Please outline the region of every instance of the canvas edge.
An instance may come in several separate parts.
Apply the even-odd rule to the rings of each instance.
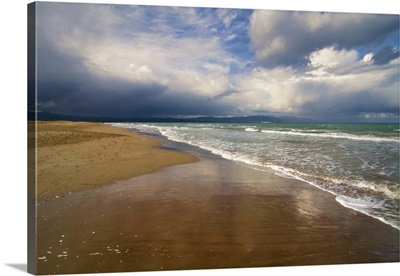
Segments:
[[[27,228],[27,272],[33,274],[37,274],[37,258],[36,217],[36,117],[37,110],[36,107],[36,27],[36,3],[35,2],[27,4],[27,66],[27,99],[27,137],[27,163],[28,168],[27,183],[27,211],[28,215]]]

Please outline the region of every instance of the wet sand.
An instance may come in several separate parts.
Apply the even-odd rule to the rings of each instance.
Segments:
[[[91,188],[110,183],[117,180],[127,179],[135,176],[153,172],[167,166],[197,161],[196,157],[180,152],[176,152],[160,149],[162,142],[156,139],[136,134],[131,131],[99,123],[54,121],[50,122],[37,122],[37,182],[37,194],[38,198],[46,198],[58,196],[68,193]],[[32,127],[29,135],[34,135]]]
[[[370,263],[375,262],[399,262],[399,230],[372,218],[340,205],[332,195],[303,182],[278,176],[270,172],[258,171],[206,153],[198,151],[199,162],[169,167],[156,172],[54,198],[44,198],[38,202],[38,274],[49,274],[167,270],[305,265]]]

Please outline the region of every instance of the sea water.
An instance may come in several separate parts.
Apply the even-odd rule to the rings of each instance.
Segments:
[[[399,215],[399,143],[399,124],[281,124],[264,122],[249,124],[219,123],[204,124],[200,123],[119,123],[112,124],[122,127],[129,128],[151,133],[158,133],[173,141],[186,143],[202,148],[227,159],[252,166],[256,169],[271,168],[279,175],[299,179],[335,195],[338,202],[347,207],[357,210],[382,221],[400,230]]]

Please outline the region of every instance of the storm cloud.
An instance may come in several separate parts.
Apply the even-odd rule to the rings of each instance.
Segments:
[[[380,65],[389,63],[392,60],[399,58],[399,49],[394,47],[386,46],[380,50],[372,57],[374,64]]]
[[[308,56],[313,52],[317,50],[329,47],[334,47],[339,50],[343,49],[348,50],[363,46],[368,47],[374,47],[391,34],[398,32],[399,24],[399,15],[383,15],[339,13],[276,11],[255,11],[251,18],[249,33],[251,40],[251,46],[255,51],[255,55],[258,61],[265,67],[286,66],[296,66],[308,64]]]
[[[38,110],[71,115],[124,117],[231,116],[261,114],[274,114],[307,116],[311,118],[334,118],[340,116],[348,120],[362,116],[366,119],[375,117],[398,118],[399,52],[398,47],[399,15],[386,15],[266,11],[220,9],[53,3],[39,2],[37,8],[37,68]]]

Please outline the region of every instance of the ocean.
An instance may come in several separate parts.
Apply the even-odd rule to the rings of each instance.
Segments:
[[[265,122],[265,123],[125,123],[112,123],[112,125],[128,128],[147,133],[162,135],[168,139],[177,142],[186,143],[209,151],[214,154],[258,170],[272,169],[279,176],[299,179],[335,195],[338,202],[344,206],[366,214],[394,227],[400,230],[399,213],[399,176],[399,148],[400,144],[399,133],[399,124],[300,124],[282,124]]]

